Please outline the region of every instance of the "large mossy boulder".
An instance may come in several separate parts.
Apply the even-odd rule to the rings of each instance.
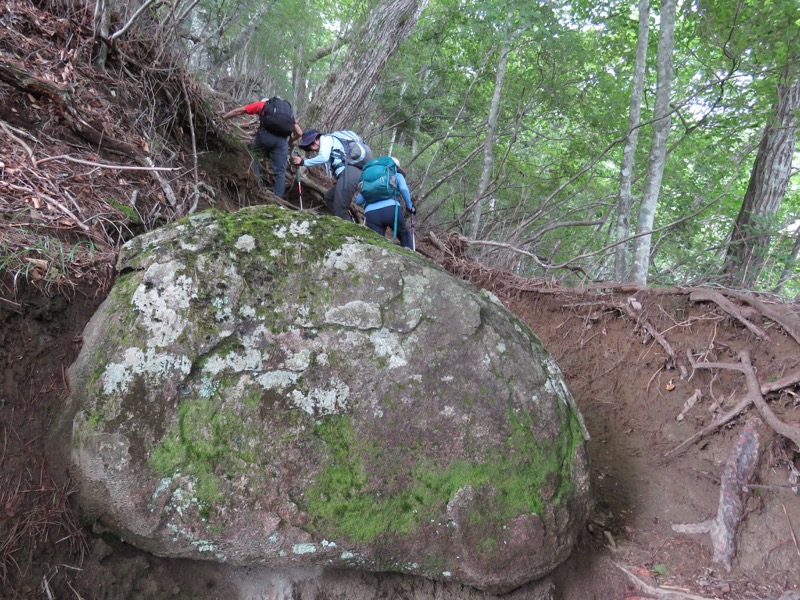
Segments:
[[[421,256],[387,243],[369,230],[334,218],[263,207],[228,213],[210,210],[132,240],[121,249],[116,285],[86,328],[81,354],[70,370],[71,395],[61,430],[71,435],[71,470],[85,514],[137,547],[162,556],[199,558],[235,564],[286,567],[313,565],[402,572],[466,584],[497,594],[545,576],[568,556],[590,507],[583,423],[560,371],[531,331],[492,297],[455,278]]]

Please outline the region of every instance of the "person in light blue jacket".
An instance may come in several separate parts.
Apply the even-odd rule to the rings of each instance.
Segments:
[[[402,247],[414,249],[412,235],[408,229],[400,203],[396,198],[390,197],[373,201],[365,206],[365,223],[368,227],[380,235],[385,236],[386,227],[390,228],[401,243]],[[396,182],[398,190],[406,207],[413,216],[416,212],[405,177],[405,173],[401,170],[399,162],[396,158],[391,157],[397,166]],[[360,206],[364,206],[366,201],[360,192],[356,197],[356,203]]]

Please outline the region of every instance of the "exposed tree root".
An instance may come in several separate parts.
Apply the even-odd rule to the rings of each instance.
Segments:
[[[775,303],[768,303],[761,300],[750,294],[730,290],[726,290],[725,294],[751,305],[767,318],[777,323],[800,345],[800,315],[788,305]]]
[[[712,423],[693,435],[671,450],[665,453],[664,458],[678,453],[690,445],[712,433],[740,414],[751,404],[755,404],[767,423],[778,433],[792,440],[800,449],[800,430],[779,421],[764,399],[762,395],[792,386],[800,382],[800,372],[792,373],[776,381],[759,385],[755,372],[750,361],[749,353],[744,352],[739,355],[743,363],[738,364],[722,363],[701,363],[695,362],[690,350],[687,350],[687,357],[693,369],[704,368],[717,368],[737,370],[745,374],[748,387],[748,392],[733,408],[722,415]]]
[[[648,320],[642,318],[638,313],[641,309],[641,305],[629,298],[627,304],[623,305],[615,305],[617,309],[622,311],[635,321],[641,325],[647,333],[661,345],[669,358],[665,366],[668,369],[674,369],[676,364],[676,357],[674,351],[668,342]]]
[[[719,292],[713,290],[699,289],[691,291],[690,298],[693,302],[708,301],[712,301],[730,315],[740,322],[755,335],[760,339],[769,341],[769,335],[763,330],[744,317],[741,311]]]
[[[675,524],[671,526],[674,531],[682,533],[709,533],[714,550],[713,561],[721,563],[729,573],[732,567],[732,561],[736,553],[735,536],[744,514],[745,499],[744,494],[745,486],[754,478],[759,462],[759,437],[754,423],[751,419],[742,429],[728,456],[725,468],[721,477],[720,496],[717,514],[714,518],[697,524]]]

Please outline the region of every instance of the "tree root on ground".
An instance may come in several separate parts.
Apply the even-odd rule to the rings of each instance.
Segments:
[[[755,371],[752,366],[749,354],[746,350],[740,353],[740,363],[699,363],[694,361],[690,351],[686,353],[692,368],[716,368],[736,370],[745,374],[748,391],[744,398],[732,409],[712,423],[683,442],[675,448],[663,455],[667,457],[680,451],[689,445],[706,436],[731,420],[746,409],[751,404],[755,404],[764,421],[777,433],[793,441],[800,451],[800,429],[782,422],[776,416],[764,399],[763,394],[790,386],[800,382],[800,373],[793,373],[778,380],[764,385],[759,384]]]
[[[681,533],[709,533],[714,550],[713,561],[721,563],[729,573],[736,551],[735,536],[744,514],[744,488],[754,478],[759,462],[759,439],[754,420],[750,420],[742,429],[728,456],[725,468],[721,477],[720,497],[717,515],[713,518],[697,524],[672,524],[672,530]]]
[[[615,562],[614,565],[624,573],[639,592],[655,598],[663,600],[717,600],[717,597],[711,598],[694,594],[680,590],[670,589],[663,587],[656,587],[649,584],[636,575],[628,568],[620,564]],[[787,591],[777,597],[773,596],[763,598],[760,600],[800,600],[800,592],[794,591]]]
[[[696,289],[691,292],[689,297],[692,302],[710,301],[715,303],[723,310],[741,323],[757,337],[764,340],[769,341],[768,334],[745,317],[740,310],[721,293],[716,291],[703,289]]]

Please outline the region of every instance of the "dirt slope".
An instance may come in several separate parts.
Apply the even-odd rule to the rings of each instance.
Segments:
[[[571,600],[586,598],[619,599],[642,595],[614,562],[655,588],[711,598],[772,598],[787,590],[800,590],[800,554],[795,539],[800,522],[800,501],[789,486],[800,459],[789,443],[760,422],[759,486],[746,495],[746,514],[737,538],[738,548],[731,573],[712,561],[712,544],[709,535],[675,533],[670,525],[703,521],[716,513],[724,463],[747,415],[756,414],[752,407],[717,431],[667,459],[664,454],[713,421],[715,401],[726,412],[747,392],[743,375],[730,370],[691,370],[685,351],[691,351],[697,361],[737,363],[740,350],[749,350],[760,382],[768,384],[800,370],[798,343],[773,323],[758,316],[751,321],[770,337],[761,340],[710,302],[693,302],[682,290],[638,292],[574,291],[550,288],[515,290],[507,275],[491,273],[495,283],[486,285],[533,328],[564,370],[593,438],[589,444],[598,509],[570,563],[557,574],[556,597]],[[43,580],[58,598],[91,598],[225,597],[225,576],[215,568],[179,560],[173,565],[81,528],[68,500],[70,486],[61,473],[50,473],[43,438],[66,393],[63,372],[79,350],[81,329],[102,298],[97,289],[87,288],[70,297],[45,298],[35,289],[0,302],[0,373],[3,382],[0,394],[0,529],[4,541],[0,551],[4,598],[46,597]],[[796,384],[767,395],[774,412],[786,423],[800,423]],[[675,369],[663,347],[644,331],[649,323],[676,354]],[[700,389],[702,398],[678,421],[687,399]],[[642,305],[635,319],[626,313],[631,297]]]

